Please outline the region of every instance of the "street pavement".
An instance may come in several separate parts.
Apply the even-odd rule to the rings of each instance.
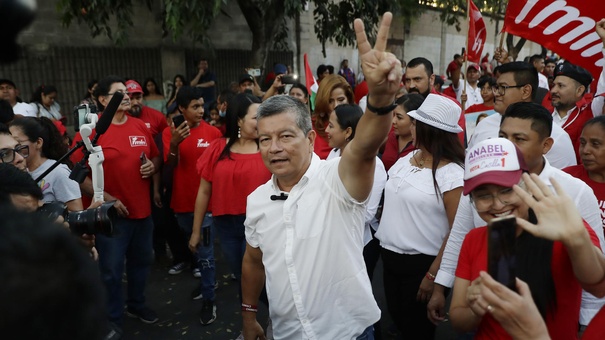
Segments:
[[[199,323],[199,311],[201,307],[201,300],[191,300],[191,293],[199,283],[199,279],[194,278],[189,268],[178,275],[169,275],[168,271],[171,261],[165,257],[159,260],[153,265],[146,291],[147,305],[158,313],[159,321],[155,324],[149,325],[125,315],[123,329],[124,333],[123,339],[128,340],[137,339],[154,340],[175,339],[173,340],[205,339],[228,340],[237,338],[241,329],[241,321],[240,306],[237,296],[237,284],[230,277],[230,273],[217,244],[215,248],[217,260],[216,264],[219,287],[216,291],[217,318],[214,323],[204,326]],[[392,324],[387,312],[385,299],[382,287],[382,264],[380,260],[375,271],[373,285],[375,297],[382,312],[381,326],[382,330],[382,339],[388,340],[399,339],[406,339],[406,336],[393,336],[388,333],[388,328]],[[259,304],[258,322],[265,328],[268,318],[267,306]],[[452,336],[440,336],[435,339],[452,339]]]

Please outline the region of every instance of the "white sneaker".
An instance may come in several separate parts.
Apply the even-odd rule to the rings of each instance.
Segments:
[[[181,262],[174,265],[169,269],[168,274],[172,275],[176,275],[181,273],[182,271],[186,269],[187,265],[187,263],[183,262]]]
[[[195,278],[201,278],[201,272],[199,268],[194,268],[192,273]]]

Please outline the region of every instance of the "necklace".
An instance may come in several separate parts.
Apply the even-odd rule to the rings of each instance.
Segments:
[[[414,156],[413,156],[419,168],[424,168],[425,161],[432,161],[432,157],[425,159],[424,156],[420,156],[420,160],[419,160],[415,157],[420,153],[422,153],[422,151],[419,152],[414,154]]]

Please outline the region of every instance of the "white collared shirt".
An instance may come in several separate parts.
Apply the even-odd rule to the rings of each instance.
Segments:
[[[561,117],[557,109],[554,109],[553,114],[552,112],[553,119],[553,123],[562,127],[567,121],[570,116],[570,114],[577,108],[575,105],[574,107],[566,112],[565,116]]]
[[[574,150],[573,145],[569,136],[558,124],[553,124],[552,127],[551,137],[553,138],[554,142],[550,150],[545,156],[553,167],[560,169],[577,164],[576,158],[576,154]],[[497,138],[499,134],[500,125],[502,117],[500,114],[493,114],[482,120],[476,127],[468,146],[469,150],[477,143],[490,138]]]
[[[260,248],[266,276],[266,287],[275,339],[354,339],[380,318],[380,311],[374,298],[362,254],[363,248],[364,214],[366,210],[366,202],[359,202],[350,196],[340,178],[338,172],[339,158],[324,162],[314,153],[311,164],[299,182],[291,190],[287,199],[272,201],[269,197],[280,193],[275,177],[247,197],[246,238],[250,246]]]
[[[591,188],[582,181],[550,165],[545,157],[545,165],[538,177],[553,190],[555,190],[549,179],[554,178],[571,198],[574,202],[582,217],[591,227],[599,238],[601,249],[605,249],[605,243],[603,233],[603,226],[601,218],[601,212],[596,198]],[[470,197],[462,195],[460,200],[452,229],[444,251],[443,258],[435,282],[447,287],[453,287],[458,259],[463,241],[467,233],[474,228],[484,226],[488,223],[481,219],[470,201]],[[599,299],[583,291],[582,304],[580,315],[580,323],[586,325],[599,310],[605,300]]]

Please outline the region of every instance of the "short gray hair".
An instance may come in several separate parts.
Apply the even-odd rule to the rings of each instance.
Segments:
[[[302,130],[305,136],[312,130],[311,118],[307,107],[299,100],[287,95],[278,95],[269,98],[261,103],[257,112],[257,120],[258,120],[278,114],[285,113],[292,113],[295,117],[296,125]]]

